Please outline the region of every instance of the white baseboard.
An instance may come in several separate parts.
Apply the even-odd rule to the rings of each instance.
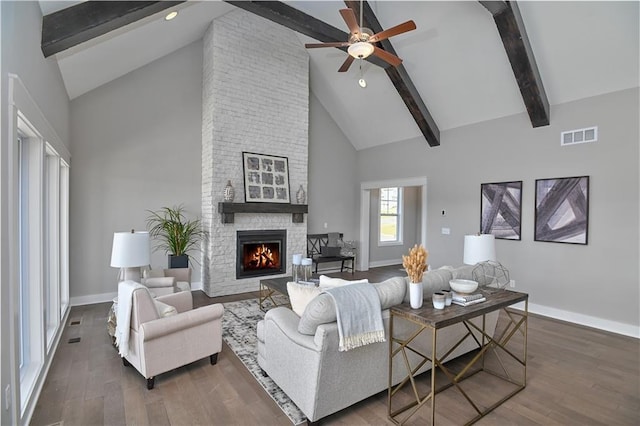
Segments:
[[[117,296],[117,292],[109,292],[111,293],[106,293],[90,295],[73,297],[70,298],[70,305],[73,306],[87,305],[92,304],[108,302],[112,302]]]
[[[369,262],[369,267],[372,268],[379,267],[383,267],[395,265],[399,265],[401,267],[402,263],[402,259],[392,259],[394,260],[389,260],[373,261]]]
[[[112,292],[110,293],[106,293],[74,297],[70,297],[70,305],[75,306],[86,305],[99,303],[112,302],[117,296],[117,292]],[[192,282],[191,287],[192,291],[195,290],[203,290],[202,282]]]
[[[640,339],[640,327],[629,324],[623,323],[563,310],[537,304],[529,303],[529,312],[540,315],[581,325],[598,329],[635,338]],[[512,306],[520,310],[524,310],[524,301]]]

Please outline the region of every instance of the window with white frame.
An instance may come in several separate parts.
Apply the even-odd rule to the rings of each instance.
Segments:
[[[52,146],[46,143],[27,120],[19,114],[16,150],[17,180],[16,184],[17,204],[18,302],[17,344],[19,351],[20,402],[23,415],[29,400],[34,391],[37,378],[40,374],[61,328],[62,319],[69,305],[68,275],[68,235],[69,167]]]
[[[402,236],[402,188],[398,187],[380,188],[379,213],[379,236],[378,241],[379,245],[388,245],[401,244],[403,239]]]

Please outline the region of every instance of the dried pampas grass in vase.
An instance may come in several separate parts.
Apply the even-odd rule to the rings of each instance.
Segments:
[[[424,246],[414,245],[407,256],[403,255],[403,265],[408,275],[409,280],[410,302],[412,308],[417,309],[422,306],[423,296],[423,285],[422,283],[423,275],[427,268],[427,261],[428,253]]]

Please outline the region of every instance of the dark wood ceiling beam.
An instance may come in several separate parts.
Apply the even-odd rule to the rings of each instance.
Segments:
[[[385,69],[391,81],[398,92],[425,138],[427,142],[431,147],[440,145],[440,132],[435,122],[427,108],[404,66],[402,64],[396,67],[389,67]],[[363,2],[363,26],[372,30],[374,34],[384,30],[367,1]],[[389,38],[378,43],[383,49],[397,56]],[[360,15],[360,2],[356,1],[345,1],[345,4],[356,12],[358,19]]]
[[[146,17],[184,2],[185,1],[97,1],[93,0],[81,3],[58,11],[43,17],[41,48],[45,58],[53,55]]]
[[[249,1],[225,0],[225,2],[279,24],[299,33],[303,34],[321,42],[344,42],[349,40],[349,33],[345,32],[305,13],[286,4],[279,1]],[[371,55],[367,60],[372,63],[383,68],[387,68],[391,66],[381,59]],[[345,47],[340,48],[340,50],[347,51]]]
[[[479,1],[483,6],[492,14],[516,79],[533,127],[539,127],[549,125],[550,121],[550,113],[549,104],[535,59],[517,3],[508,1]]]

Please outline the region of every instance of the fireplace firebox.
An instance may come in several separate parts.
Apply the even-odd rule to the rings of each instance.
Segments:
[[[237,242],[236,279],[270,275],[283,274],[286,272],[286,246],[287,234],[286,230],[252,230],[250,231],[237,231]]]

